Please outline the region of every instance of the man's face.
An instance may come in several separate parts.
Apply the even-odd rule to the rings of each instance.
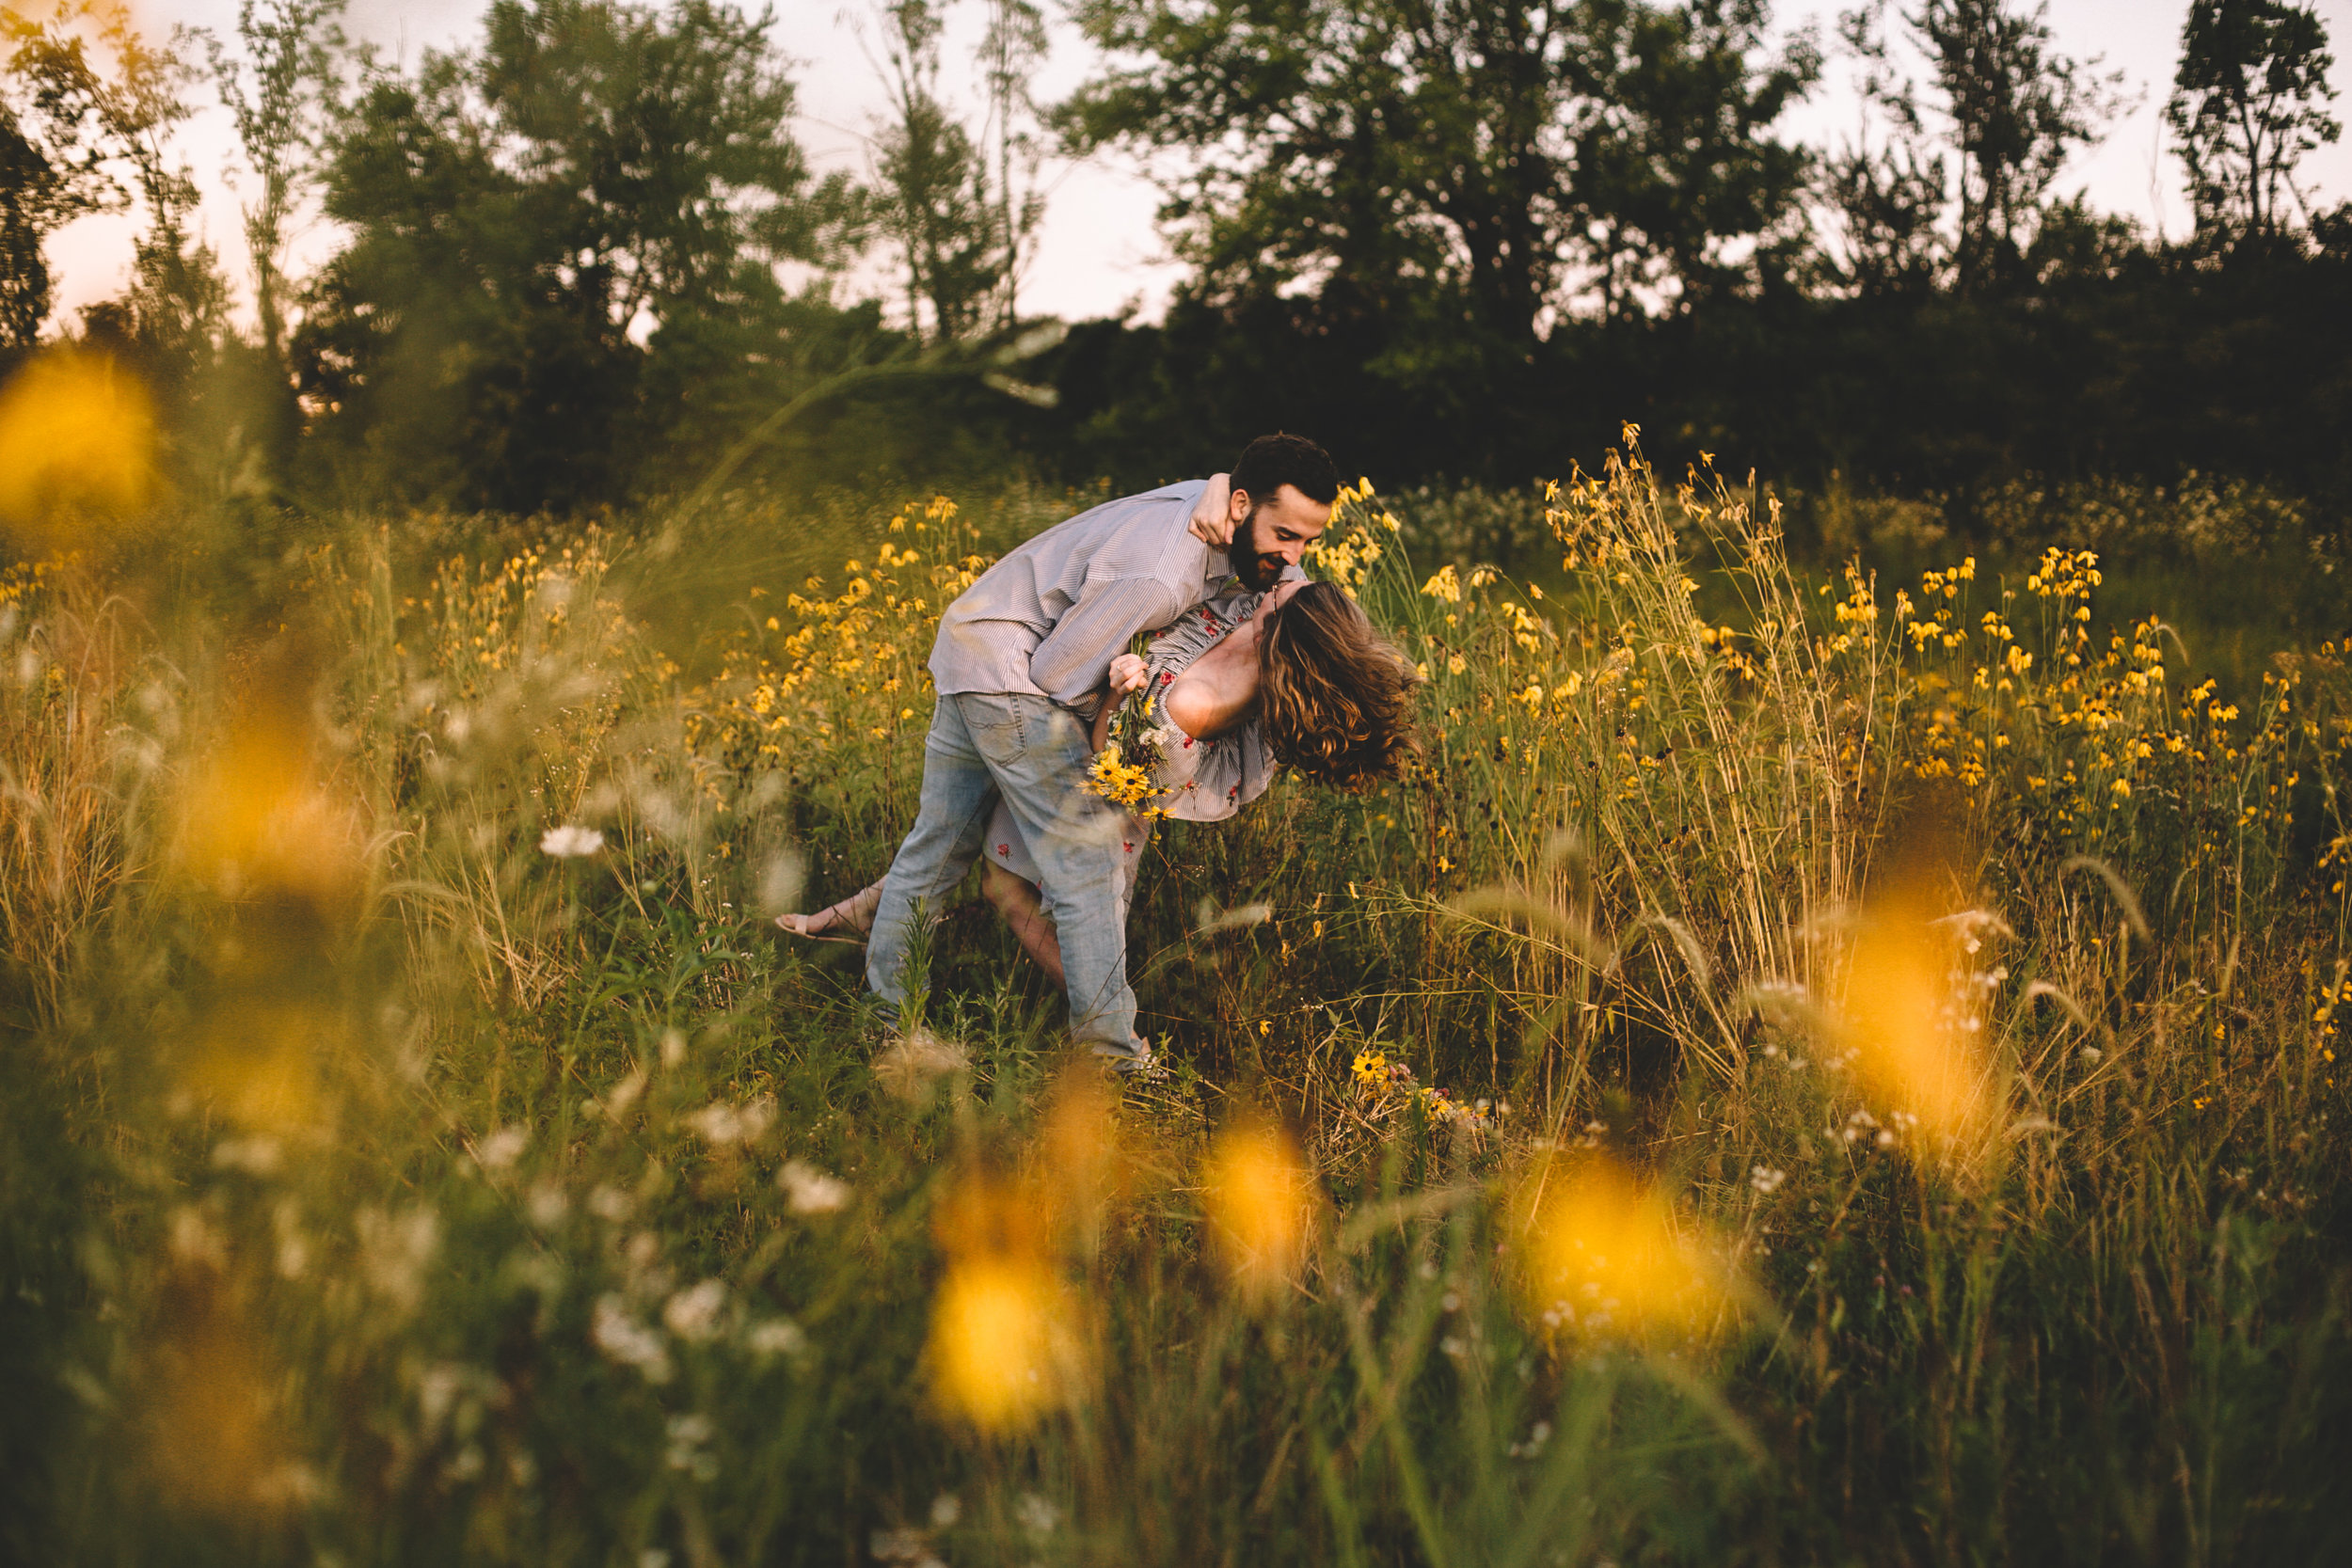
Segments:
[[[1298,564],[1307,546],[1316,541],[1328,526],[1331,505],[1313,500],[1287,483],[1263,499],[1235,490],[1230,502],[1237,525],[1228,559],[1245,587],[1261,593],[1274,586],[1287,568]]]

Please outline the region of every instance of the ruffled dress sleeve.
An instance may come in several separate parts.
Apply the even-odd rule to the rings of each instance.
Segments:
[[[1265,791],[1276,773],[1276,764],[1255,718],[1215,737],[1203,740],[1184,734],[1155,702],[1158,723],[1168,732],[1156,782],[1169,792],[1158,803],[1171,818],[1202,822],[1225,820]],[[1197,606],[1152,640],[1143,654],[1155,690],[1164,691],[1192,662],[1255,613],[1260,594],[1237,591]]]

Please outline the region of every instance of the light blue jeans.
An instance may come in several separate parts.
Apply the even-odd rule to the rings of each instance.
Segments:
[[[986,827],[1000,798],[1016,821],[1041,872],[1045,911],[1055,921],[1064,971],[1073,1037],[1106,1055],[1124,1056],[1134,1053],[1135,1001],[1125,974],[1124,924],[1120,911],[1120,874],[1125,814],[1080,787],[1089,758],[1088,728],[1075,715],[1042,697],[1010,692],[941,695],[927,741],[917,819],[884,877],[867,947],[867,986],[894,1013],[905,1001],[904,971],[917,907],[934,920],[982,848]]]

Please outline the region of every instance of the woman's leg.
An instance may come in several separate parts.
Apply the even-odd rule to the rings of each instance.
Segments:
[[[785,930],[805,938],[832,937],[838,930],[852,931],[862,935],[869,931],[881,898],[882,882],[877,882],[813,914],[787,913],[776,916],[776,924]]]
[[[1066,986],[1057,931],[1052,920],[1044,913],[1040,894],[1032,884],[990,860],[982,859],[982,893],[1011,929],[1024,949],[1057,990]]]

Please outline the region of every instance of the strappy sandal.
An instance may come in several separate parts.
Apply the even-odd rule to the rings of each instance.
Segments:
[[[809,940],[862,945],[870,928],[880,898],[879,882],[811,914],[788,913],[776,915],[774,924],[788,933]],[[834,935],[834,927],[845,927],[855,935]]]

